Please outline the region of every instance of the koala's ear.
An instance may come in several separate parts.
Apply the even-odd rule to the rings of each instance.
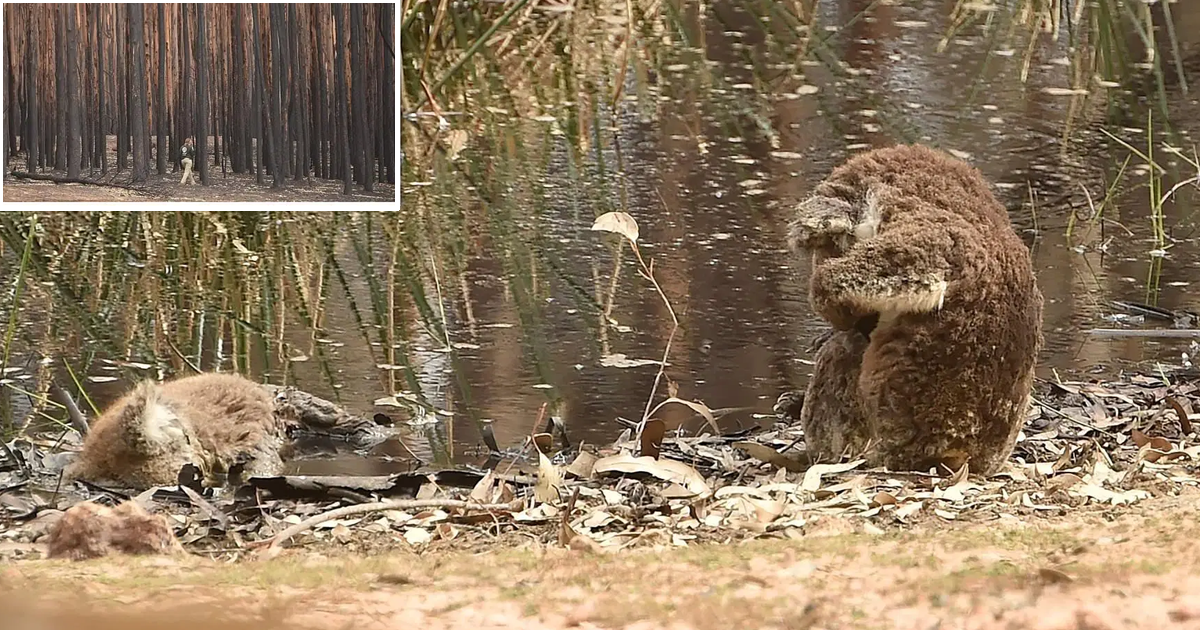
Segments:
[[[812,250],[843,242],[846,236],[853,232],[855,225],[854,218],[857,213],[852,203],[837,198],[821,196],[813,196],[799,204],[788,227],[788,245],[794,252],[801,249]]]
[[[855,240],[864,241],[874,238],[878,232],[883,217],[884,207],[889,204],[890,197],[896,190],[884,183],[876,183],[869,186],[865,195],[863,211],[859,221],[854,227]]]

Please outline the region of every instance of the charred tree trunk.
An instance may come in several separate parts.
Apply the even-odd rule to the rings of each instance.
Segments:
[[[10,97],[4,102],[3,123],[4,151],[4,164],[7,165],[14,150],[15,140],[15,129],[10,126],[10,118],[16,115],[16,105],[13,101],[13,73],[11,69],[14,62],[12,40],[13,34],[11,29],[6,29],[5,34],[5,44],[4,57],[5,61],[4,74],[4,94]]]
[[[244,22],[243,5],[239,2],[235,7],[235,15],[232,27],[233,51],[231,86],[232,91],[231,112],[232,132],[228,146],[233,173],[243,173],[247,171],[249,141],[247,137],[247,114],[244,100],[246,79],[244,52]]]
[[[295,110],[296,148],[296,166],[294,174],[294,180],[307,179],[309,171],[308,157],[306,105],[306,87],[308,83],[302,62],[303,57],[300,52],[302,37],[295,3],[289,3],[288,9],[292,35],[291,39],[293,56],[293,95],[292,102]]]
[[[149,140],[146,73],[145,64],[144,5],[139,3],[127,4],[131,61],[130,94],[130,114],[132,130],[133,180],[136,184],[143,182],[148,178],[148,160],[147,149]]]
[[[212,133],[214,140],[214,164],[220,164],[223,177],[226,172],[226,157],[228,153],[228,138],[227,119],[223,114],[228,92],[227,85],[223,78],[224,67],[220,55],[214,55],[210,60],[210,87],[214,82],[217,88],[210,91],[211,95]],[[218,39],[220,36],[220,27],[219,22],[216,27]],[[218,47],[224,43],[217,39]]]
[[[158,72],[158,99],[156,119],[157,135],[157,170],[160,175],[165,175],[167,163],[166,131],[166,32],[165,7],[164,3],[158,3],[158,42],[159,48],[158,61],[159,65]]]
[[[290,77],[291,67],[291,44],[289,37],[287,10],[286,6],[281,6],[278,17],[278,24],[273,24],[273,41],[278,38],[280,54],[278,68],[282,81],[280,87],[283,129],[283,148],[282,161],[285,178],[289,177],[294,170],[293,161],[293,137],[295,132],[294,115],[294,79]]]
[[[194,119],[194,109],[193,105],[194,95],[192,91],[193,81],[193,60],[191,41],[187,24],[187,4],[181,4],[181,40],[183,48],[183,56],[181,60],[181,69],[182,79],[180,87],[180,101],[182,105],[182,134],[185,139],[195,134]]]
[[[345,71],[346,63],[344,21],[344,5],[335,3],[332,7],[335,16],[336,44],[336,79],[337,87],[335,113],[338,119],[338,130],[336,142],[340,147],[343,185],[343,194],[351,194],[350,152],[347,104],[348,100]]]
[[[34,172],[38,169],[40,155],[37,80],[39,76],[39,67],[36,46],[32,43],[38,41],[39,34],[36,25],[36,18],[31,12],[28,27],[28,40],[25,63],[26,67],[26,95],[27,99],[26,124],[23,141],[28,150],[27,159],[27,171]]]
[[[380,101],[382,110],[379,117],[382,124],[380,147],[381,166],[386,167],[386,178],[380,180],[395,185],[395,77],[393,56],[390,51],[395,49],[390,43],[394,35],[393,19],[395,8],[395,4],[378,4],[380,16],[379,26],[384,42],[388,45],[386,50],[381,50],[383,72],[382,81],[378,83],[382,93]]]
[[[56,100],[55,113],[57,121],[57,126],[55,142],[55,169],[65,171],[67,167],[66,139],[68,135],[66,115],[66,74],[65,63],[66,43],[65,24],[66,4],[57,5],[55,49],[56,55]]]
[[[325,41],[322,26],[324,19],[318,5],[313,13],[316,32],[316,60],[318,71],[318,88],[315,98],[316,123],[314,127],[316,139],[316,168],[318,177],[324,178],[330,177],[325,146],[325,133],[329,119],[326,112],[327,87],[326,80]]]
[[[366,192],[373,192],[373,158],[372,143],[368,135],[368,125],[367,116],[368,108],[366,87],[368,72],[368,61],[365,51],[366,42],[363,20],[363,8],[361,3],[352,3],[350,9],[352,26],[351,45],[352,62],[353,102],[357,146],[355,152],[356,176]]]
[[[198,68],[198,74],[196,96],[198,108],[197,122],[196,161],[201,183],[205,185],[209,184],[208,167],[208,156],[207,152],[209,103],[206,8],[205,3],[197,3],[195,7],[197,12],[197,30],[195,51]]]
[[[272,50],[272,71],[271,104],[270,111],[271,119],[273,184],[271,188],[280,188],[285,176],[283,170],[283,158],[286,153],[282,146],[285,141],[282,119],[282,87],[283,79],[282,56],[282,40],[286,31],[282,26],[282,14],[285,7],[275,4],[269,4],[270,15]]]
[[[265,131],[269,126],[269,122],[264,125],[265,107],[265,81],[262,57],[262,46],[259,13],[259,8],[254,5],[250,6],[253,16],[255,71],[256,86],[253,92],[255,131],[257,154],[257,162],[256,169],[257,183],[262,184],[264,179],[265,149]]]
[[[105,71],[104,62],[104,31],[102,27],[104,20],[104,5],[97,5],[95,14],[94,35],[97,54],[95,83],[97,87],[97,106],[95,119],[94,158],[94,165],[98,165],[101,173],[106,173],[107,169],[106,148],[106,138],[104,124],[105,84],[104,75]]]
[[[82,69],[79,78],[79,88],[77,94],[80,98],[81,125],[81,167],[93,172],[92,161],[94,153],[94,132],[93,125],[94,103],[93,61],[90,55],[85,52],[86,56],[80,63]],[[94,49],[91,25],[95,23],[94,16],[96,5],[86,3],[83,7],[84,19],[77,26],[81,31],[82,45],[83,51],[90,51]]]
[[[128,143],[127,106],[126,74],[127,60],[125,43],[128,39],[127,19],[123,19],[124,12],[118,7],[115,12],[116,18],[116,32],[118,36],[113,39],[117,53],[114,57],[114,91],[117,98],[114,109],[117,131],[117,170],[121,171],[127,168],[127,157],[126,148]]]

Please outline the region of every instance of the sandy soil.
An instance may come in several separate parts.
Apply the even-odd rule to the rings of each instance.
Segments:
[[[272,560],[219,563],[198,557],[114,559],[77,563],[41,560],[18,561],[0,570],[1,628],[64,628],[73,627],[120,628],[160,627],[166,617],[185,628],[471,628],[693,628],[697,630],[747,628],[1045,630],[1200,629],[1200,552],[1196,543],[1198,490],[1180,496],[1153,498],[1120,512],[1088,511],[1052,519],[1006,519],[980,524],[945,523],[899,534],[874,534],[858,531],[848,522],[830,518],[794,539],[764,539],[680,548],[660,546],[603,554],[529,544],[469,551],[415,553],[401,542],[389,553],[353,555],[329,547],[292,549]]]

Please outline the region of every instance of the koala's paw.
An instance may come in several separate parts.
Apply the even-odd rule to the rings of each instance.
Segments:
[[[799,421],[805,397],[805,392],[800,390],[784,391],[778,398],[772,410],[785,422],[790,423],[794,423]]]
[[[847,249],[854,234],[855,225],[853,219],[855,212],[850,203],[836,198],[814,197],[803,202],[798,206],[794,217],[789,223],[788,237],[789,245],[793,250],[805,249],[812,250],[834,247],[841,251]]]
[[[895,314],[910,313],[924,313],[942,310],[948,289],[948,284],[941,274],[926,274],[917,277],[897,276],[878,278],[863,278],[856,282],[848,282],[844,288],[846,296],[856,307],[868,312]]]

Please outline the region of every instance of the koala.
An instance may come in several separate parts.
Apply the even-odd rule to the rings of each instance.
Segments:
[[[987,475],[998,470],[1010,455],[1027,412],[1037,356],[1042,346],[1043,298],[1034,276],[1030,254],[981,173],[961,160],[927,147],[900,145],[859,154],[835,169],[797,209],[788,229],[791,248],[812,254],[809,297],[813,310],[832,325],[833,331],[816,352],[814,372],[799,413],[810,455],[815,462],[855,454],[893,470],[924,470],[941,465],[954,470],[968,463],[971,471]]]
[[[187,464],[196,465],[208,485],[222,485],[231,468],[242,463],[244,476],[275,475],[282,471],[286,444],[287,427],[276,415],[272,396],[266,388],[236,374],[204,373],[161,383],[144,381],[108,408],[91,426],[80,453],[64,471],[65,478],[118,484],[125,487],[138,488],[176,484],[181,470]]]
[[[74,560],[97,558],[116,553],[135,555],[163,554],[168,555],[185,553],[182,546],[176,538],[167,519],[161,515],[148,513],[135,501],[127,501],[113,508],[90,502],[78,503],[66,511],[46,535],[47,553],[48,558],[68,558]]]

